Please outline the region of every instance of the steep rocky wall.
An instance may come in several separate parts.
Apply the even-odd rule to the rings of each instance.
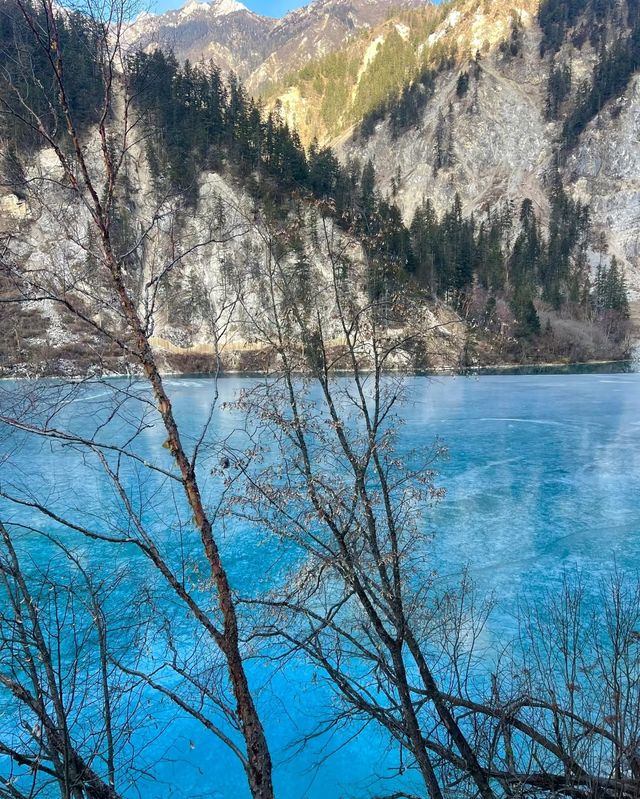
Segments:
[[[337,143],[341,154],[373,160],[382,188],[390,193],[394,190],[407,222],[424,196],[429,197],[440,212],[449,207],[457,191],[461,196],[465,213],[482,212],[506,199],[517,203],[529,196],[544,221],[548,212],[545,178],[553,166],[561,131],[561,123],[548,121],[545,115],[549,62],[539,59],[540,32],[532,20],[524,32],[521,54],[509,58],[496,49],[480,57],[477,79],[470,63],[439,77],[435,93],[422,114],[419,124],[393,137],[388,120],[379,123],[372,137],[365,141],[347,136]],[[594,232],[606,234],[610,251],[624,262],[632,301],[640,298],[640,77],[634,76],[624,95],[609,102],[588,126],[573,149],[561,161],[561,172],[566,189],[591,206]],[[453,140],[453,162],[450,167],[434,170],[437,126],[443,121]],[[595,57],[588,45],[572,55],[574,86],[591,73]],[[468,93],[460,99],[455,92],[459,73],[468,69],[471,75]],[[594,265],[600,254],[592,253]]]
[[[565,176],[574,193],[590,203],[596,230],[606,234],[611,252],[626,262],[628,278],[636,300],[640,299],[640,76],[634,76],[624,95],[609,104],[588,127],[574,151],[570,154],[564,169]]]
[[[280,258],[275,281],[290,281],[309,297],[310,311],[322,317],[325,336],[337,354],[344,345],[332,286],[332,252],[349,265],[344,291],[367,305],[366,265],[361,246],[310,207],[274,223],[236,181],[212,172],[201,174],[197,207],[187,207],[179,200],[163,200],[151,178],[144,154],[133,148],[127,162],[119,206],[126,223],[119,226],[118,245],[121,251],[133,250],[125,262],[125,277],[166,371],[213,371],[219,355],[223,368],[244,371],[271,369],[276,363],[269,337],[271,332],[269,280],[275,257]],[[34,189],[27,202],[7,192],[0,199],[3,212],[1,233],[12,245],[9,259],[25,281],[22,289],[13,272],[12,297],[39,298],[35,302],[11,304],[0,325],[0,374],[82,374],[93,369],[118,373],[136,367],[106,338],[97,334],[92,324],[106,328],[117,340],[126,340],[128,335],[93,235],[88,213],[61,179],[54,152],[43,150],[28,168],[27,177]],[[458,368],[467,338],[466,326],[446,306],[422,303],[412,315],[412,350],[400,351],[394,363],[421,367]],[[59,299],[66,298],[89,320],[82,324]],[[296,246],[284,251],[274,239],[287,240],[295,228]],[[408,336],[398,319],[391,324],[389,335]],[[8,286],[0,281],[0,293],[10,296]]]
[[[541,184],[552,154],[551,140],[553,133],[543,116],[546,77],[536,65],[537,43],[534,36],[529,36],[526,45],[527,56],[505,65],[495,54],[480,59],[479,78],[472,77],[468,93],[461,99],[455,94],[459,71],[446,73],[439,78],[434,96],[424,111],[419,124],[394,137],[387,121],[379,123],[374,135],[366,141],[349,138],[341,143],[342,152],[374,161],[377,176],[386,190],[390,190],[392,179],[400,178],[397,198],[408,220],[424,197],[430,197],[439,212],[449,207],[456,193],[460,194],[466,212],[489,208],[503,199],[517,199],[525,194],[532,195],[543,213],[546,206]],[[453,142],[453,164],[436,171],[436,128],[442,123]]]

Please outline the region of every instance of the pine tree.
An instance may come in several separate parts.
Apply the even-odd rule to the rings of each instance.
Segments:
[[[512,307],[517,323],[515,334],[518,338],[530,338],[539,334],[541,329],[539,317],[534,304],[532,295],[530,290],[523,288],[518,290],[514,296],[512,303]]]
[[[375,168],[370,158],[363,167],[360,183],[359,207],[361,220],[361,224],[363,232],[374,235],[378,232],[375,220],[375,212],[377,204]]]
[[[616,257],[612,256],[608,268],[601,265],[598,267],[593,294],[594,305],[598,313],[602,314],[612,311],[618,314],[623,318],[629,318],[629,307],[625,276]]]
[[[564,62],[560,64],[554,62],[550,70],[547,88],[546,111],[547,118],[553,120],[558,119],[561,107],[570,94],[572,81],[572,71],[570,63]]]
[[[469,71],[462,71],[458,77],[456,88],[456,94],[458,98],[463,98],[467,94],[469,87]]]

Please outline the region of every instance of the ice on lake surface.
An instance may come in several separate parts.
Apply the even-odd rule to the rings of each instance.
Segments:
[[[500,610],[489,632],[497,641],[508,632],[510,614],[521,599],[531,601],[560,585],[564,570],[579,568],[590,586],[616,568],[635,570],[640,564],[640,374],[508,375],[469,377],[410,377],[407,400],[402,409],[401,450],[428,449],[437,436],[448,447],[449,457],[439,464],[438,484],[447,490],[445,497],[421,522],[434,538],[429,563],[442,581],[453,580],[467,564],[482,593],[495,592]],[[265,687],[261,699],[267,730],[275,749],[277,795],[283,799],[334,799],[379,793],[395,760],[385,755],[383,741],[372,729],[341,747],[353,730],[338,732],[332,739],[315,742],[300,755],[286,745],[309,726],[327,697],[320,683],[312,682],[310,669],[282,670]],[[145,797],[246,797],[241,769],[214,739],[204,737],[199,727],[185,720],[169,739],[156,743],[158,756],[169,750],[172,760],[156,771],[160,780],[145,787]],[[251,533],[231,525],[224,534],[223,549],[233,582],[243,586],[264,579],[265,553]],[[202,378],[170,379],[169,388],[186,436],[197,434],[211,399],[213,382]],[[25,443],[20,452],[24,476],[41,470],[72,486],[78,475],[68,455],[36,443]],[[226,377],[219,381],[222,402],[231,399],[252,378]],[[103,485],[85,481],[81,487],[87,507],[100,504]],[[144,435],[150,457],[164,441],[161,429],[151,428]],[[217,433],[230,432],[235,422],[221,409],[216,412],[213,427]],[[83,425],[82,402],[73,405],[76,425]],[[201,773],[207,773],[207,786],[215,785],[217,793],[204,788]],[[180,786],[171,793],[167,785],[175,781]],[[259,670],[253,673],[257,682],[265,676]]]

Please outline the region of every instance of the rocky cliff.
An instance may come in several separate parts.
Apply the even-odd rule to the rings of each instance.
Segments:
[[[557,164],[565,186],[571,194],[589,204],[597,239],[603,233],[610,251],[624,262],[632,299],[640,297],[640,204],[638,195],[640,79],[633,75],[622,92],[608,100],[569,148],[563,145],[563,125],[576,99],[590,81],[599,55],[584,30],[579,41],[567,39],[557,53],[541,55],[543,33],[538,22],[539,0],[478,2],[462,0],[441,9],[397,16],[371,29],[363,39],[333,56],[348,66],[345,70],[346,99],[337,115],[327,116],[326,94],[331,89],[322,62],[315,62],[280,86],[277,97],[288,120],[310,141],[314,135],[336,147],[345,158],[371,159],[385,191],[396,198],[408,223],[422,198],[430,197],[439,213],[449,207],[456,193],[460,193],[465,213],[482,213],[504,201],[518,202],[530,197],[543,220],[548,219],[548,179]],[[366,104],[359,96],[369,74],[381,70],[380,57],[390,37],[403,40],[405,50],[395,83],[388,88],[386,98],[402,99],[401,87],[416,87],[413,119],[407,124],[391,120],[389,112],[378,113],[375,96]],[[567,64],[571,71],[571,87],[555,120],[548,114],[550,71]],[[609,46],[628,31],[619,21],[607,30]],[[428,87],[419,86],[421,71],[431,68]],[[596,246],[590,256],[595,265],[602,257]],[[363,136],[360,121],[369,114],[370,120]]]
[[[350,277],[343,291],[367,306],[367,265],[361,244],[311,206],[272,221],[236,179],[213,171],[200,174],[196,207],[186,207],[180,198],[166,199],[153,183],[144,149],[138,145],[129,151],[126,168],[126,191],[119,200],[127,210],[126,226],[119,223],[113,235],[121,248],[130,250],[124,277],[166,372],[256,371],[273,369],[278,364],[270,341],[269,300],[271,286],[297,286],[323,319],[327,343],[339,355],[343,341],[335,303],[330,248],[340,253],[341,263],[349,263]],[[104,270],[89,213],[64,183],[56,154],[44,148],[28,166],[26,178],[32,188],[26,200],[0,189],[0,240],[2,247],[0,290],[3,312],[0,321],[0,376],[121,374],[135,368],[117,342],[126,342],[129,333],[121,318],[111,282]],[[444,303],[416,300],[409,320],[388,322],[388,335],[411,339],[411,347],[400,347],[389,365],[456,370],[462,365],[469,327]],[[94,162],[98,171],[101,159],[96,151]]]

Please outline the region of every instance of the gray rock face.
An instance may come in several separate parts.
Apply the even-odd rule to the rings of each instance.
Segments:
[[[373,160],[383,187],[390,187],[392,178],[400,176],[400,183],[397,197],[406,218],[410,218],[424,197],[430,197],[439,212],[450,205],[456,193],[460,194],[466,212],[484,210],[504,199],[516,199],[533,194],[541,211],[545,206],[541,182],[551,156],[552,131],[544,118],[545,76],[528,71],[529,53],[520,63],[501,63],[499,56],[488,56],[480,61],[478,78],[472,77],[468,93],[461,99],[456,94],[458,71],[440,77],[434,97],[425,110],[419,125],[394,138],[387,122],[380,123],[374,135],[363,144],[353,139],[344,145],[344,152]],[[436,170],[436,130],[439,124],[445,125],[452,144],[452,166]],[[533,36],[526,51],[537,50]]]
[[[133,146],[127,156],[128,189],[125,200],[130,213],[130,229],[144,235],[122,274],[165,370],[189,371],[214,368],[218,356],[225,370],[253,371],[268,368],[276,362],[272,336],[270,294],[281,297],[281,283],[296,284],[299,265],[299,250],[272,258],[264,242],[283,233],[255,203],[254,199],[234,180],[209,171],[200,175],[197,207],[186,208],[178,198],[168,199],[156,191],[142,147]],[[0,191],[0,232],[10,235],[13,267],[24,290],[33,295],[36,284],[38,300],[27,306],[12,303],[0,319],[0,375],[84,374],[98,368],[102,373],[121,372],[131,368],[118,349],[109,348],[90,325],[82,324],[56,299],[64,296],[89,319],[123,341],[127,335],[109,274],[100,256],[94,257],[94,231],[88,211],[64,181],[54,150],[41,150],[27,169],[33,191],[25,203]],[[366,307],[369,303],[367,292],[367,262],[360,243],[340,230],[333,220],[307,208],[299,228],[307,270],[303,283],[315,311],[309,316],[322,318],[327,341],[337,352],[344,344],[334,289],[333,257],[338,253],[350,263],[350,298]],[[467,326],[446,306],[417,299],[404,328],[395,320],[388,333],[419,344],[414,349],[400,347],[390,364],[458,368],[467,338]],[[87,152],[90,171],[98,178],[102,172],[99,153]]]
[[[539,58],[540,32],[533,23],[525,32],[521,55],[507,58],[497,50],[481,57],[477,79],[472,75],[468,92],[462,99],[456,95],[456,82],[461,69],[440,76],[435,93],[416,126],[393,137],[387,120],[379,123],[373,135],[366,141],[350,138],[339,145],[343,155],[373,160],[383,191],[394,191],[407,222],[424,197],[430,197],[439,213],[448,207],[459,192],[465,213],[482,212],[503,201],[521,202],[526,196],[531,199],[544,222],[549,215],[545,180],[553,166],[561,131],[561,123],[547,121],[545,112],[549,63]],[[610,252],[623,260],[633,300],[640,294],[640,76],[633,78],[625,95],[610,102],[589,125],[575,147],[569,152],[560,168],[566,190],[590,205],[595,235],[606,234]],[[446,125],[452,141],[452,164],[446,168],[434,169],[437,125]],[[589,75],[595,57],[587,48],[573,54],[574,76]]]
[[[640,293],[640,77],[636,76],[629,85],[626,94],[610,103],[589,126],[567,161],[565,173],[575,192],[590,202],[596,228],[607,235],[610,250],[627,263],[627,274],[631,288]]]
[[[275,24],[274,20],[255,14],[235,0],[214,0],[210,3],[191,0],[182,8],[157,16],[146,14],[138,18],[127,32],[128,43],[134,48],[149,49],[159,46],[165,49],[172,49],[180,60],[188,59],[193,62],[212,59],[224,72],[234,71],[242,78],[247,78],[268,54],[267,38]]]

